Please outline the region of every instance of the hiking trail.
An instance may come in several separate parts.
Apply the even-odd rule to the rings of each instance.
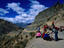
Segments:
[[[58,36],[59,34],[59,41],[53,41],[55,40],[49,41],[43,40],[42,38],[38,38],[34,37],[33,39],[28,42],[25,48],[64,48],[64,32],[59,32]]]

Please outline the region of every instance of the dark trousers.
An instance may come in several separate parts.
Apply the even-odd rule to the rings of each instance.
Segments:
[[[58,41],[58,32],[55,32],[55,40]]]
[[[40,38],[42,36],[36,36],[36,38]]]

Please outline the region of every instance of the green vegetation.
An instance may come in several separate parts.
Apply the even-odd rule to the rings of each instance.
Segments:
[[[28,33],[30,34],[31,38],[32,39],[35,35],[37,33],[33,32]]]

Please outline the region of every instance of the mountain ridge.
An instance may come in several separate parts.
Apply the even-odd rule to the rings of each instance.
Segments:
[[[23,28],[17,26],[17,25],[10,22],[6,21],[2,19],[0,19],[0,34],[5,34],[15,30],[22,29],[23,31]]]

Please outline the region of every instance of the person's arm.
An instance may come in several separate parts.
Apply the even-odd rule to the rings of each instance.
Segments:
[[[60,30],[61,32],[64,31],[64,26],[60,26]]]
[[[57,30],[61,29],[59,27],[55,27],[56,31]]]
[[[52,30],[51,26],[48,26],[48,29],[51,30]]]

